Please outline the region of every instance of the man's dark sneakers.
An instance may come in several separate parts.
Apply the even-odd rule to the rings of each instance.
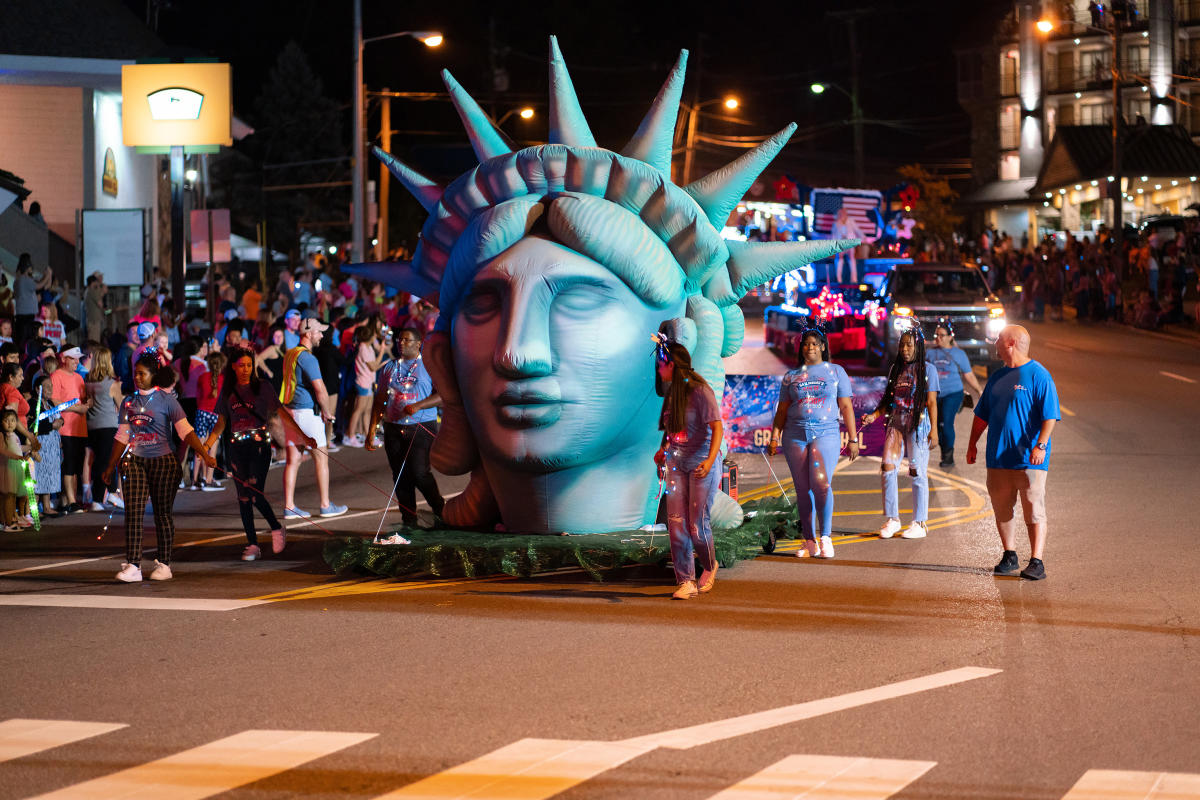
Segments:
[[[999,575],[1010,575],[1018,571],[1019,565],[1019,561],[1016,551],[1009,550],[1005,550],[1002,558],[998,564],[994,567],[994,574]]]
[[[1028,563],[1025,569],[1020,572],[1020,577],[1031,580],[1040,580],[1046,577],[1043,561],[1036,558],[1031,558]]]

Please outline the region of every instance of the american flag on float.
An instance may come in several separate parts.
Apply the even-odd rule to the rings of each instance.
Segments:
[[[862,233],[863,241],[874,242],[880,234],[871,211],[882,206],[882,194],[877,191],[860,191],[833,189],[813,189],[810,198],[814,216],[814,232],[829,238],[839,210],[845,207],[849,215]]]

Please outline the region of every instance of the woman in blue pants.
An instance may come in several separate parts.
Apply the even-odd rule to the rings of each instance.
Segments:
[[[831,481],[841,448],[839,417],[843,420],[849,435],[848,442],[850,460],[857,458],[859,451],[849,378],[843,367],[830,362],[826,336],[820,328],[810,327],[803,333],[800,346],[802,362],[800,367],[786,373],[783,379],[768,451],[773,456],[782,445],[796,491],[800,530],[806,545],[796,555],[833,558],[834,550],[831,537],[834,501]],[[820,524],[819,544],[815,529]]]
[[[677,587],[674,599],[691,599],[714,588],[717,565],[710,516],[712,504],[719,487],[721,471],[714,468],[723,440],[720,406],[710,385],[693,369],[689,353],[685,347],[662,337],[658,346],[657,374],[664,396],[661,424],[664,434],[662,444],[654,459],[665,470],[668,532]],[[703,569],[698,585],[695,574],[695,561],[698,556]]]
[[[935,328],[935,346],[926,349],[926,360],[937,369],[939,385],[937,407],[938,429],[941,452],[940,467],[954,467],[955,419],[964,400],[964,384],[972,390],[977,399],[981,394],[982,390],[974,374],[967,354],[956,346],[952,325],[949,320],[941,319]]]
[[[938,446],[937,425],[937,394],[939,386],[937,369],[925,359],[924,337],[920,327],[915,324],[900,337],[897,357],[891,368],[885,392],[877,409],[862,418],[863,427],[886,413],[887,417],[881,476],[885,521],[878,531],[879,538],[890,538],[901,530],[898,502],[897,469],[907,454],[912,483],[913,515],[911,525],[901,533],[901,538],[912,539],[923,538],[927,535],[928,501],[928,462],[930,450]]]

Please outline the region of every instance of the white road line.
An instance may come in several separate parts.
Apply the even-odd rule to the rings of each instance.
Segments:
[[[0,606],[45,607],[136,610],[205,611],[225,612],[263,604],[268,601],[247,599],[183,598],[126,596],[116,595],[57,594],[32,594],[0,595]]]
[[[10,575],[56,568],[91,562],[123,558],[125,553],[118,553],[109,555],[40,565],[0,572],[0,577]],[[234,539],[244,538],[245,533],[237,533],[182,543],[174,544],[175,549]]]
[[[1103,770],[1088,770],[1063,798],[1063,800],[1175,800],[1200,797],[1200,774]]]
[[[749,734],[819,716],[997,674],[1003,670],[977,667],[965,667],[926,676],[841,695],[649,735],[628,740],[629,743],[647,743],[673,749],[687,749],[726,739]]]
[[[250,730],[151,762],[45,794],[30,800],[113,800],[134,798],[184,800],[200,800],[272,776],[372,738],[379,734],[304,731]]]
[[[1061,344],[1051,341],[1044,341],[1040,344],[1049,348],[1067,352],[1076,352],[1077,348]]]
[[[1170,378],[1191,384],[1198,383],[1195,379],[1190,378],[1168,371],[1160,371],[1160,374]]]
[[[803,797],[807,800],[884,800],[905,787],[935,766],[937,762],[808,755],[792,755],[715,795],[709,800],[792,800]]]
[[[525,739],[382,796],[375,800],[448,800],[463,798],[517,800],[545,800],[648,752],[653,746],[633,746],[625,742],[616,742]]]
[[[69,720],[8,719],[0,723],[0,763],[128,727],[124,724],[73,721]]]

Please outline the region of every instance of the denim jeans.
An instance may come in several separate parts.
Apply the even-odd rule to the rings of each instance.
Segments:
[[[804,539],[811,540],[816,536],[815,527],[819,519],[821,536],[831,536],[834,499],[831,483],[841,447],[840,434],[834,433],[807,442],[802,438],[785,438],[784,443],[784,452],[796,491],[799,525]]]
[[[898,469],[906,454],[916,474],[912,478],[913,522],[926,522],[928,517],[928,470],[930,422],[924,413],[916,431],[907,435],[889,425],[885,435],[883,463],[894,468],[882,470],[881,477],[885,517],[899,520],[898,493]]]
[[[677,583],[696,580],[695,561],[698,556],[704,569],[710,570],[716,567],[715,549],[710,519],[711,508],[721,479],[720,463],[716,462],[704,478],[697,478],[694,470],[676,469],[672,458],[668,455],[666,470],[667,525],[670,541],[673,566]]]
[[[964,391],[949,393],[939,393],[937,402],[939,442],[942,456],[953,455],[955,440],[955,429],[954,424],[955,418],[963,402]]]

